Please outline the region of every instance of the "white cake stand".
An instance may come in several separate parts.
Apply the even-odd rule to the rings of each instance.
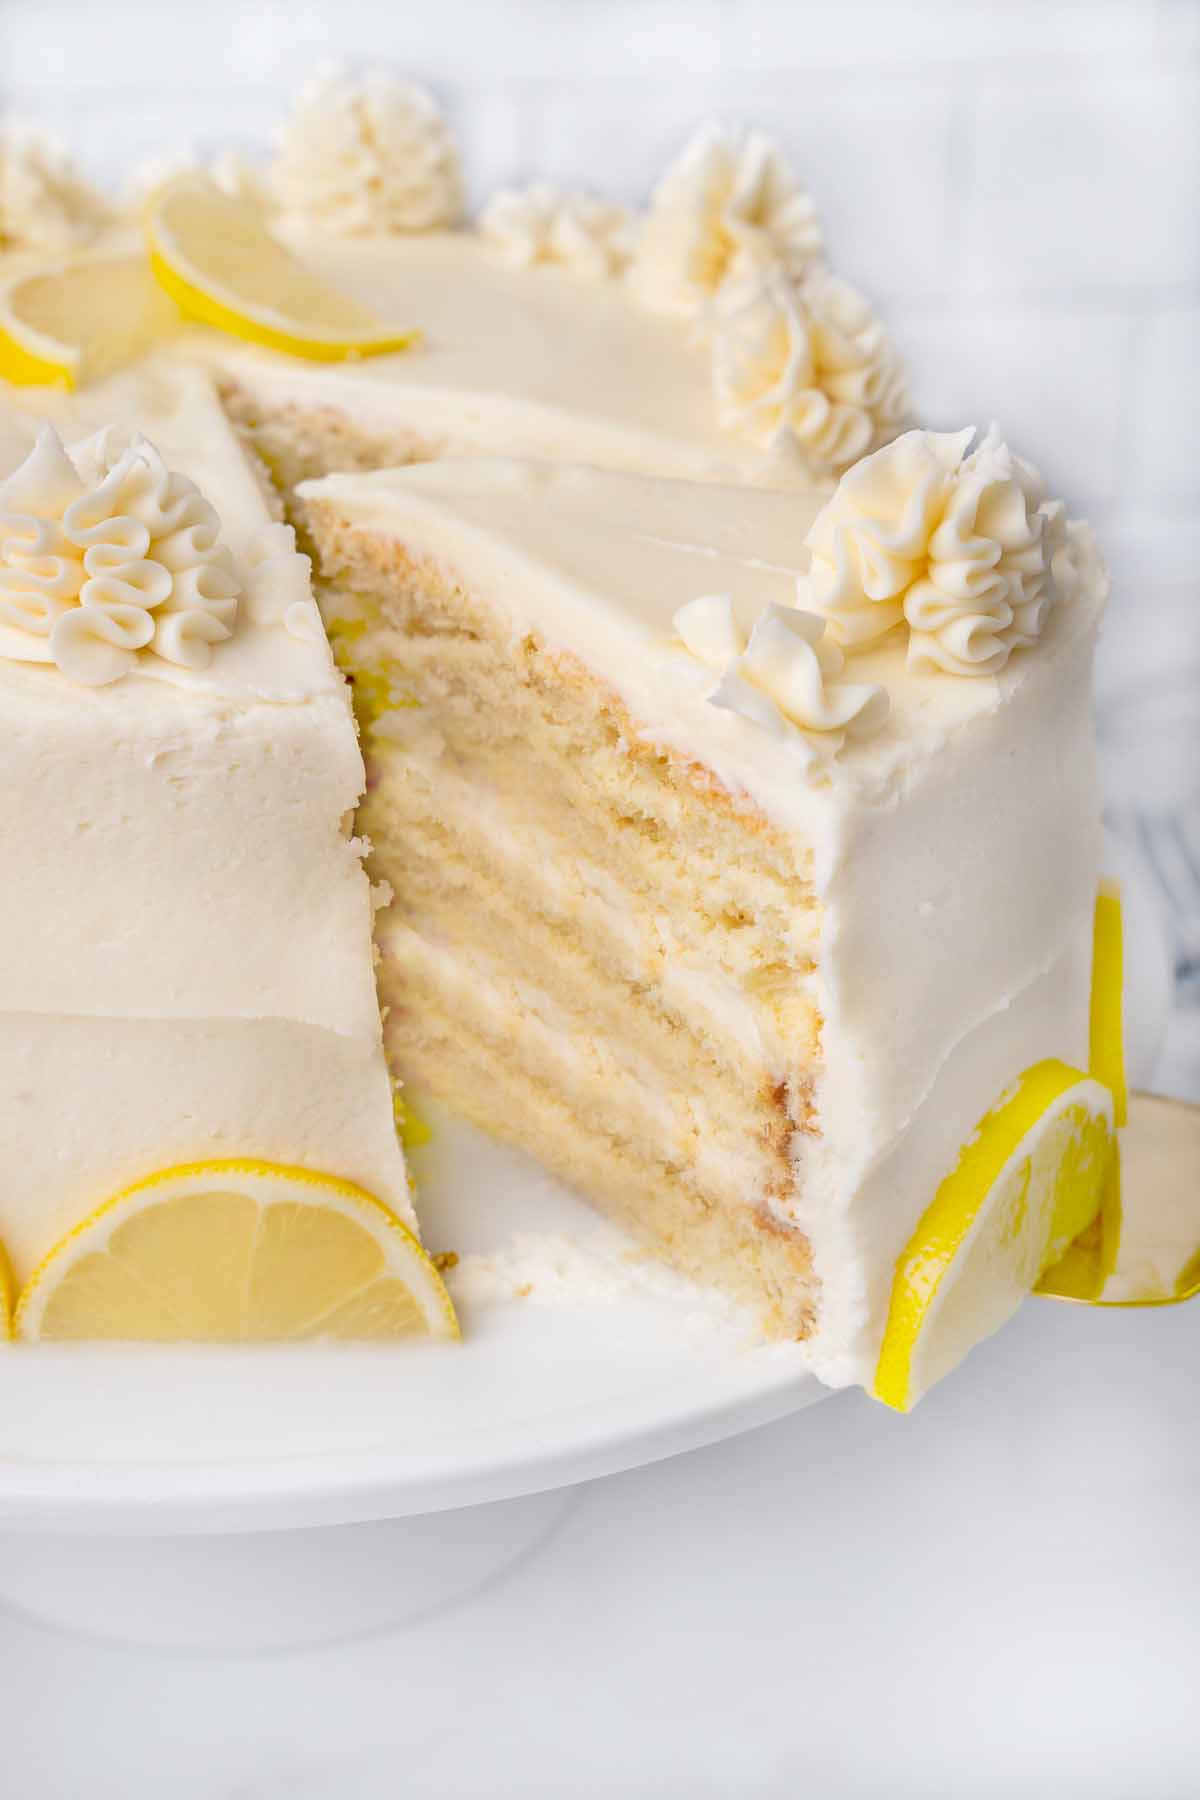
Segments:
[[[417,1619],[463,1599],[533,1549],[567,1511],[575,1485],[729,1437],[812,1404],[829,1393],[806,1371],[797,1346],[756,1344],[736,1317],[715,1313],[682,1287],[604,1275],[571,1302],[540,1278],[533,1294],[464,1304],[464,1344],[228,1351],[49,1348],[0,1354],[0,1604],[62,1627],[111,1640],[245,1651],[327,1642]],[[449,1119],[438,1118],[419,1173],[430,1242],[489,1253],[519,1237],[599,1239],[593,1215],[530,1163]],[[1166,1020],[1166,963],[1157,909],[1142,879],[1114,849],[1109,859],[1127,894],[1130,1058],[1138,1081],[1147,1081]]]

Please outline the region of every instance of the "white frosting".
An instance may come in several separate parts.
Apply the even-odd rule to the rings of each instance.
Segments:
[[[807,601],[828,618],[833,634],[851,648],[872,642],[903,623],[908,627],[908,663],[915,670],[941,670],[960,675],[991,676],[1002,670],[1014,650],[1038,643],[1055,602],[1073,599],[1085,586],[1103,596],[1105,579],[1087,526],[1066,521],[1061,503],[1047,501],[1040,476],[990,433],[970,455],[971,429],[954,435],[912,431],[847,472],[806,539],[813,558]]]
[[[845,658],[828,636],[824,621],[809,613],[770,601],[761,612],[747,638],[739,626],[730,595],[700,596],[675,612],[673,624],[686,649],[709,666],[721,670],[721,678],[709,697],[712,705],[733,711],[777,735],[791,727],[820,736],[829,750],[840,749],[847,732],[864,737],[881,726],[888,712],[887,692],[875,684],[837,683]]]
[[[96,544],[110,542],[113,517],[149,520],[185,499],[176,536],[204,523],[177,483],[165,494],[157,470],[140,463],[112,505],[96,503],[105,468],[138,426],[161,448],[165,465],[210,497],[245,586],[236,633],[200,671],[143,652],[126,680],[112,686],[80,687],[55,665],[0,660],[0,732],[5,744],[7,802],[0,811],[5,930],[0,936],[0,1076],[9,1102],[0,1150],[0,1234],[21,1273],[104,1195],[156,1168],[194,1157],[251,1154],[350,1176],[411,1218],[403,1160],[395,1142],[373,976],[371,891],[346,824],[363,788],[363,769],[346,697],[325,643],[297,638],[278,619],[307,602],[290,533],[273,523],[264,491],[203,374],[158,364],[75,397],[27,391],[0,405],[0,473],[26,466],[32,492],[60,525],[79,483],[93,505]],[[25,462],[46,412],[72,451]],[[96,437],[98,424],[121,419],[121,436]]]
[[[297,218],[338,234],[421,232],[455,223],[462,210],[462,188],[456,144],[433,98],[422,89],[375,70],[356,80],[335,69],[319,73],[301,92],[283,132],[279,153],[271,172],[271,184],[280,207]]]
[[[280,625],[292,635],[303,640],[319,640],[324,632],[311,588],[312,565],[309,556],[297,551],[294,527],[281,522],[272,522],[261,529],[250,542],[245,555],[245,603],[252,619],[262,625]]]
[[[822,238],[811,197],[790,172],[777,149],[759,132],[736,137],[715,126],[700,130],[662,179],[654,193],[631,270],[631,284],[644,303],[658,309],[694,316],[702,313],[726,283],[754,272],[776,267],[791,279],[801,277],[822,259]]]
[[[528,267],[538,264],[556,264],[583,276],[605,278],[621,272],[632,254],[635,227],[627,209],[584,194],[563,193],[547,184],[535,184],[525,189],[500,189],[487,204],[479,218],[479,230],[484,240],[515,267]]]
[[[799,486],[809,479],[796,458],[773,454],[721,427],[713,403],[709,353],[676,320],[633,304],[625,281],[584,279],[558,264],[512,265],[475,232],[423,233],[389,239],[318,236],[287,222],[274,228],[316,272],[384,317],[402,320],[420,332],[420,351],[335,365],[298,362],[200,329],[189,334],[185,348],[233,380],[254,407],[266,412],[289,407],[338,414],[350,428],[395,446],[400,461],[410,441],[441,455],[511,455],[678,475],[692,479]]]
[[[736,798],[750,801],[812,858],[814,884],[824,910],[814,981],[824,1064],[816,1099],[821,1137],[796,1134],[797,1192],[778,1209],[809,1236],[822,1285],[820,1329],[808,1350],[817,1371],[837,1382],[868,1379],[876,1359],[895,1257],[978,1119],[1019,1071],[1042,1057],[1086,1058],[1090,930],[1099,852],[1089,673],[1102,588],[1083,577],[1073,602],[1048,614],[1038,656],[1015,659],[996,676],[958,683],[910,666],[898,635],[866,646],[855,659],[856,674],[890,691],[891,715],[869,738],[848,738],[837,758],[813,758],[809,734],[775,735],[750,718],[710,706],[713,672],[769,606],[791,609],[810,560],[803,543],[819,503],[810,496],[710,487],[567,467],[458,462],[308,483],[302,491],[320,530],[321,510],[396,539],[453,573],[505,615],[515,636],[529,631],[588,666],[621,696],[646,739],[702,764]],[[700,594],[709,604],[684,620],[696,654],[681,655],[670,622]]]
[[[102,687],[130,672],[141,650],[188,669],[207,669],[214,646],[233,636],[239,586],[230,549],[220,542],[220,522],[214,509],[189,479],[167,469],[157,449],[138,433],[123,449],[121,433],[107,429],[68,456],[54,428],[47,423],[26,460],[0,487],[0,655],[24,661],[53,662],[72,681]]]
[[[788,449],[816,476],[835,475],[895,434],[907,420],[908,404],[904,371],[892,344],[865,300],[845,283],[820,270],[797,285],[776,268],[724,287],[712,312],[712,362],[714,394],[719,421],[769,450]]]
[[[67,154],[43,135],[28,131],[9,130],[0,133],[0,250],[31,250],[56,253],[72,251],[96,236],[111,220],[111,211],[102,196],[81,178]]]

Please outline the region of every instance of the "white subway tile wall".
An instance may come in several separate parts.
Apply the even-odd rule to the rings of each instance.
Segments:
[[[911,360],[918,413],[934,426],[995,420],[1097,526],[1114,567],[1117,590],[1101,662],[1101,704],[1118,712],[1126,695],[1137,709],[1160,672],[1175,711],[1171,752],[1131,783],[1127,733],[1114,732],[1109,791],[1155,798],[1156,766],[1171,764],[1162,806],[1200,786],[1200,0],[672,0],[449,0],[401,5],[392,0],[103,0],[0,0],[0,118],[41,121],[114,184],[150,156],[181,148],[265,150],[292,90],[322,58],[391,66],[431,85],[460,132],[473,202],[497,184],[541,174],[636,201],[694,124],[711,115],[760,123],[775,132],[818,198],[836,264],[880,304]]]

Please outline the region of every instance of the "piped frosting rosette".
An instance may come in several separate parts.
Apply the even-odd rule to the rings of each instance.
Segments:
[[[840,681],[845,657],[827,633],[824,621],[798,608],[771,603],[762,610],[748,635],[738,621],[730,595],[700,596],[677,610],[672,621],[681,643],[692,656],[718,673],[719,679],[707,699],[716,707],[737,714],[776,736],[803,733],[831,755],[841,749],[846,737],[866,737],[880,728],[890,711],[886,691],[875,684]]]
[[[105,686],[129,672],[142,652],[194,671],[207,667],[215,645],[233,635],[240,585],[231,554],[220,541],[220,518],[188,478],[168,470],[155,447],[138,434],[123,445],[119,434],[107,429],[68,453],[52,427],[45,426],[26,461],[0,487],[0,655],[13,660],[56,664],[67,677],[85,686]]]
[[[775,268],[725,288],[712,308],[712,359],[714,394],[720,423],[765,447],[798,457],[816,476],[836,474],[896,434],[907,421],[909,409],[906,376],[888,335],[863,297],[841,280],[820,269],[797,285]]]
[[[112,220],[110,210],[100,193],[84,181],[62,148],[38,132],[10,128],[0,133],[0,250],[18,249],[57,253],[71,252],[92,239]]]
[[[909,432],[849,469],[805,539],[812,556],[807,603],[827,620],[833,637],[849,649],[871,643],[898,627],[908,626],[908,666],[919,672],[940,671],[969,676],[995,675],[1016,650],[1038,642],[1051,609],[1086,585],[1103,589],[1106,579],[1088,526],[1066,518],[1062,502],[1049,500],[1038,472],[1011,452],[992,430],[972,453],[973,430],[956,433]]]
[[[630,274],[632,286],[644,303],[656,309],[695,316],[703,312],[727,282],[767,268],[779,267],[791,280],[800,278],[823,260],[822,234],[812,199],[769,139],[755,131],[739,137],[715,126],[701,129],[662,178],[652,198]]]
[[[516,268],[545,264],[558,265],[578,275],[603,279],[620,273],[629,261],[635,238],[634,220],[624,207],[582,193],[564,193],[547,184],[535,184],[523,189],[499,189],[478,218],[480,234],[495,252]]]
[[[283,212],[343,235],[424,231],[455,224],[462,210],[462,183],[456,143],[433,97],[423,89],[378,70],[354,79],[337,67],[323,68],[301,92],[283,132],[279,154],[271,171],[271,188]]]

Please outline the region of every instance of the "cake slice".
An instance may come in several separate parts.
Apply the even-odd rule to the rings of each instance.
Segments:
[[[373,845],[371,868],[396,896],[379,926],[389,1055],[397,1069],[482,1125],[527,1148],[677,1266],[754,1304],[770,1332],[809,1339],[816,1368],[835,1383],[871,1376],[898,1254],[975,1124],[1023,1069],[1047,1057],[1086,1067],[1091,920],[1097,875],[1098,821],[1089,709],[1092,648],[1104,587],[1086,539],[1000,446],[914,432],[853,470],[832,499],[516,461],[464,461],[308,482],[299,493],[320,559],[326,625],[354,685],[369,770],[361,826]]]
[[[373,968],[373,899],[351,823],[364,776],[351,710],[312,601],[309,568],[202,373],[177,365],[151,366],[73,400],[43,392],[6,403],[0,422],[0,709],[6,776],[0,826],[6,929],[0,942],[0,1087],[6,1096],[0,1151],[0,1239],[19,1287],[47,1254],[110,1196],[176,1165],[233,1158],[278,1164],[356,1184],[416,1229],[381,1037]]]

